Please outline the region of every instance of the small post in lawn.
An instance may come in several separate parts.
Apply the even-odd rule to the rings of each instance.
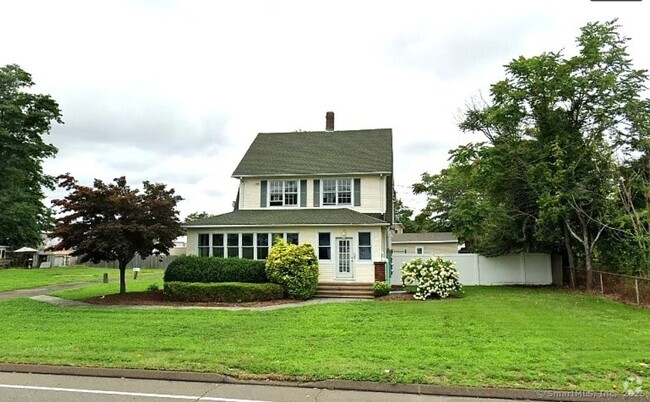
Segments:
[[[103,276],[103,283],[108,283],[109,281],[108,277],[108,273],[104,273]]]
[[[635,279],[635,283],[636,299],[637,305],[640,305],[640,299],[638,283],[638,279]]]
[[[600,281],[601,293],[601,294],[605,294],[604,293],[603,279],[602,272],[599,272]]]

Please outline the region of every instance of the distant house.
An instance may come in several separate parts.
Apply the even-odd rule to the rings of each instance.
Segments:
[[[429,232],[427,233],[399,233],[393,234],[392,241],[393,253],[430,255],[433,254],[458,254],[458,239],[450,232]]]
[[[391,129],[378,129],[334,131],[334,115],[328,111],[325,131],[265,133],[259,133],[231,176],[240,182],[234,211],[184,224],[187,231],[187,254],[192,255],[265,259],[275,238],[280,237],[290,243],[310,243],[316,250],[320,268],[319,283],[355,283],[369,284],[377,280],[384,280],[386,261],[390,248],[389,233],[393,223],[393,154]]]
[[[9,251],[9,247],[7,246],[0,245],[0,267],[3,267],[9,265],[9,260],[8,255]]]

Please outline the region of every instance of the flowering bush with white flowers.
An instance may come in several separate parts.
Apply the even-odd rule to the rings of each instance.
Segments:
[[[462,286],[459,280],[459,274],[453,262],[448,260],[443,260],[440,256],[423,261],[420,257],[402,265],[402,281],[405,286],[418,286],[414,298],[420,300],[424,300],[432,296],[436,296],[441,298],[445,298],[449,296],[450,292],[458,291],[462,291]]]

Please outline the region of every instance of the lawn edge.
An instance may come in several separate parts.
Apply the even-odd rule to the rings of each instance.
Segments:
[[[624,395],[608,394],[601,394],[597,392],[583,391],[532,390],[528,389],[492,388],[449,386],[441,386],[426,384],[397,384],[367,381],[331,380],[312,381],[304,382],[298,381],[260,380],[241,379],[217,373],[207,373],[180,371],[110,368],[24,364],[0,363],[0,372],[85,376],[176,381],[221,383],[247,385],[266,385],[308,388],[321,388],[335,390],[367,391],[374,392],[482,398],[493,398],[521,400],[566,401],[572,402],[595,401],[630,401]],[[647,396],[634,397],[635,401],[650,400]]]

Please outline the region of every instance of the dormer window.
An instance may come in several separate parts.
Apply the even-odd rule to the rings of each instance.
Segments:
[[[298,206],[298,180],[277,180],[275,181],[269,181],[269,206]]]
[[[322,205],[325,206],[348,205],[352,205],[352,179],[324,179],[322,182],[323,189],[322,194]]]

